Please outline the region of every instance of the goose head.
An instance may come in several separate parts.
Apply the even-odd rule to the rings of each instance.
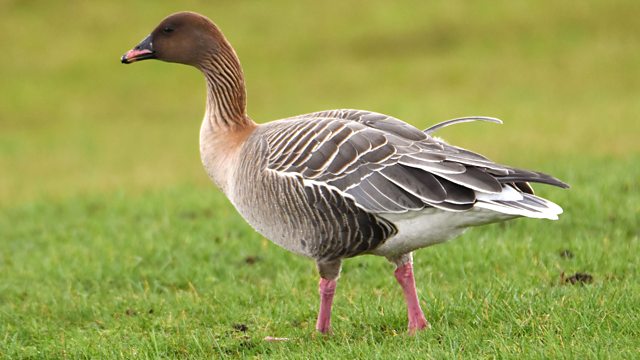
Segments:
[[[168,62],[179,63],[194,66],[200,68],[206,60],[211,58],[224,51],[233,51],[222,33],[216,25],[204,16],[191,12],[180,12],[171,15],[162,20],[158,26],[144,39],[137,45],[121,57],[121,62],[127,64],[148,59],[156,59]]]

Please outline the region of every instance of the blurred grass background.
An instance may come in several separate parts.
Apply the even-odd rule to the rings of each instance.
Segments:
[[[640,151],[637,138],[640,133],[640,26],[635,17],[640,11],[638,1],[496,1],[385,2],[381,1],[285,1],[153,2],[61,2],[4,0],[0,4],[3,55],[0,59],[0,197],[4,206],[43,197],[58,197],[119,189],[137,191],[186,182],[209,188],[209,182],[199,164],[197,135],[204,108],[204,86],[200,74],[190,68],[154,62],[122,66],[118,57],[143,38],[166,14],[187,8],[210,16],[225,32],[241,58],[247,78],[250,114],[258,123],[316,110],[336,108],[360,108],[391,114],[420,127],[461,115],[492,115],[506,120],[504,127],[482,124],[459,126],[440,133],[452,142],[484,153],[496,160],[531,167],[544,165],[550,158],[627,157]]]
[[[189,357],[262,356],[274,358],[340,356],[368,358],[403,357],[519,356],[600,358],[638,355],[638,282],[640,158],[640,2],[632,0],[590,1],[223,1],[143,2],[0,0],[1,49],[0,64],[0,357]],[[363,257],[348,261],[336,300],[336,336],[325,341],[312,340],[316,275],[310,262],[272,246],[249,228],[205,176],[198,156],[198,133],[205,106],[202,75],[190,68],[151,61],[123,66],[118,58],[147,34],[167,14],[186,9],[205,13],[221,27],[241,57],[247,79],[249,115],[260,122],[323,109],[360,108],[389,114],[420,127],[463,115],[485,115],[503,118],[505,125],[469,124],[447,128],[438,134],[455,144],[481,152],[499,162],[551,172],[574,185],[570,191],[538,188],[567,210],[559,222],[516,221],[475,230],[454,242],[417,253],[416,271],[425,310],[435,329],[416,339],[399,336],[405,324],[404,307],[385,261]],[[590,271],[596,283],[583,287],[557,287],[561,272]],[[264,335],[289,336],[293,341],[272,346],[262,341]],[[564,247],[576,255],[572,260],[557,256]],[[247,333],[235,328],[240,321],[250,327]]]

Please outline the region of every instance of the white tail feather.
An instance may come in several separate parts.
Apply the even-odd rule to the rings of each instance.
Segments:
[[[494,211],[505,214],[517,216],[523,216],[531,218],[541,218],[553,220],[558,220],[558,215],[563,212],[562,208],[556,204],[550,201],[534,195],[528,194],[523,194],[522,199],[514,201],[507,200],[487,199],[478,201],[475,206],[476,207]]]
[[[479,201],[520,201],[524,199],[522,191],[518,191],[511,186],[502,186],[502,192],[498,193],[488,193],[476,192],[476,199]]]

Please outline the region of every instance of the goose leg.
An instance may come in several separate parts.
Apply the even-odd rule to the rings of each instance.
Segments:
[[[332,304],[336,286],[341,267],[341,260],[331,262],[318,262],[317,265],[321,278],[319,283],[320,305],[316,326],[316,330],[321,333],[325,334],[330,332],[331,312]]]
[[[411,254],[400,257],[402,258],[396,262],[397,268],[394,274],[399,284],[401,285],[407,305],[408,321],[408,329],[409,333],[413,334],[420,330],[431,327],[426,319],[420,306],[417,293],[413,271],[412,260]]]

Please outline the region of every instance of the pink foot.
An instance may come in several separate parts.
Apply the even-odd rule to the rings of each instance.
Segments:
[[[412,263],[409,262],[397,268],[394,274],[403,291],[407,305],[408,321],[408,330],[410,334],[414,334],[419,330],[430,328],[430,325],[426,319],[422,311],[418,300],[413,271]]]
[[[316,325],[316,330],[321,333],[325,334],[330,332],[331,312],[332,303],[337,283],[335,280],[329,280],[321,278],[319,283],[320,303],[320,308]]]

